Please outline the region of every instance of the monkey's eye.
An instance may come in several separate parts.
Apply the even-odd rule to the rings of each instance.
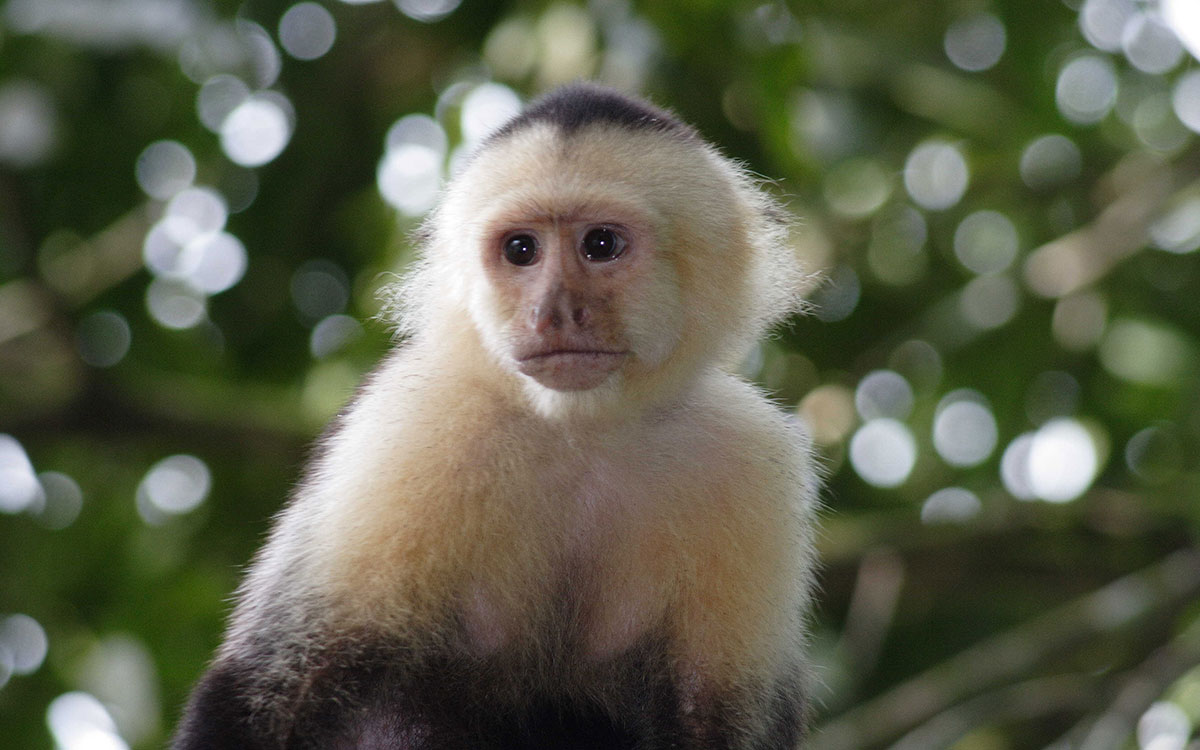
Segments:
[[[610,228],[594,228],[586,233],[582,241],[582,251],[587,260],[601,262],[614,260],[621,255],[625,248],[625,240]]]
[[[506,260],[513,265],[524,266],[532,264],[537,258],[538,245],[536,239],[528,234],[518,234],[510,237],[504,242],[503,253]]]

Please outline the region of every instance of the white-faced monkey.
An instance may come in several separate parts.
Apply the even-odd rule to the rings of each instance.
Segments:
[[[752,387],[731,372],[770,325],[796,310],[799,278],[780,208],[748,174],[668,112],[604,88],[578,83],[548,94],[487,139],[450,185],[420,234],[421,261],[396,291],[404,342],[372,375],[339,419],[246,577],[224,643],[194,693],[174,741],[175,750],[487,750],[541,748],[784,750],[801,744],[806,708],[805,620],[813,574],[815,474],[803,430]]]

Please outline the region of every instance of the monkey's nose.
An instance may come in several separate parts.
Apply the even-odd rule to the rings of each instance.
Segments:
[[[568,326],[583,328],[587,326],[591,317],[586,305],[578,303],[569,292],[564,291],[547,295],[531,308],[530,315],[530,326],[536,333],[543,333],[552,330],[560,330]]]

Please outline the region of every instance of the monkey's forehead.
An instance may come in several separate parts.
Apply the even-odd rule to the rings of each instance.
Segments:
[[[670,133],[654,130],[632,130],[609,123],[596,123],[567,132],[549,123],[536,123],[485,144],[457,178],[448,198],[460,211],[472,207],[475,212],[509,200],[560,205],[590,201],[639,206],[651,214],[671,214],[671,207],[689,203],[694,208],[717,195],[728,195],[729,187],[736,178],[736,168],[699,139],[683,140]]]

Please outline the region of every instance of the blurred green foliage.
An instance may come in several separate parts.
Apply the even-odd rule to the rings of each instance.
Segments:
[[[377,292],[407,261],[424,202],[477,136],[518,101],[572,78],[594,78],[652,96],[770,181],[797,217],[794,244],[814,272],[813,311],[777,334],[743,369],[813,427],[827,471],[823,588],[812,642],[822,681],[815,748],[1195,748],[1200,712],[1200,388],[1200,64],[1200,14],[1192,0],[923,0],[822,2],[452,0],[298,3],[287,0],[9,0],[0,13],[0,734],[9,748],[161,747],[191,684],[217,644],[231,591],[302,466],[308,445],[390,343]]]

